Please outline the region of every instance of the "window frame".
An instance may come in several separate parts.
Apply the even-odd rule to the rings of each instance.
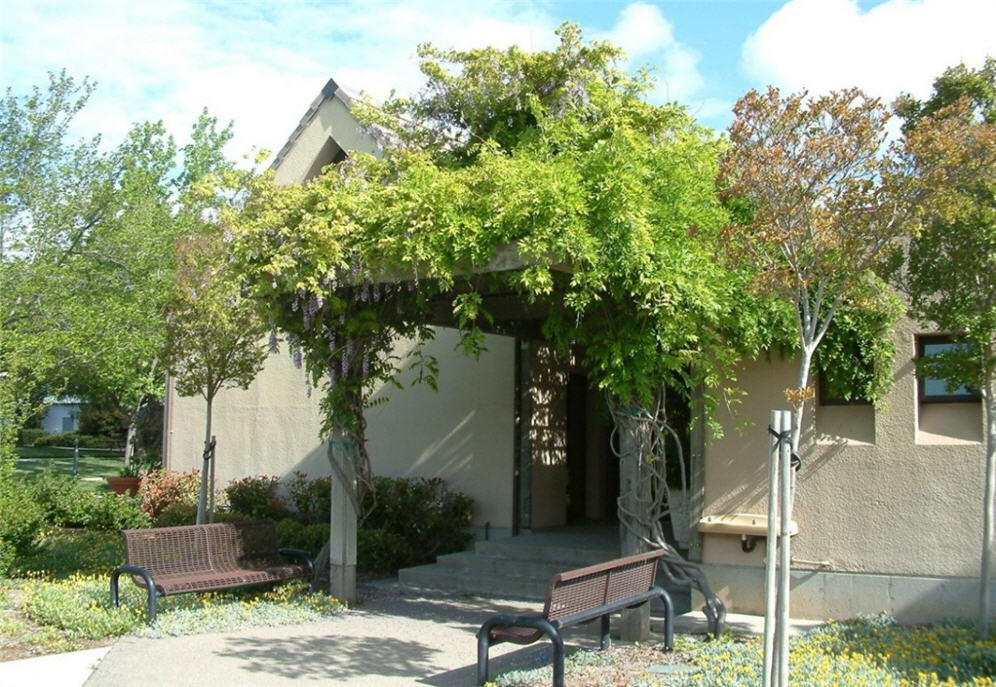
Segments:
[[[928,379],[942,381],[946,380],[934,377],[925,377],[915,372],[917,384],[917,399],[919,404],[968,403],[977,403],[981,401],[981,393],[963,384],[968,393],[957,394],[953,393],[935,394],[926,394],[925,383]],[[968,345],[958,341],[954,336],[948,334],[916,334],[915,361],[926,357],[925,348],[928,345],[949,344]]]

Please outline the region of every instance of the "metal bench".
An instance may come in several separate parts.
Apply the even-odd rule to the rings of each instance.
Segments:
[[[488,679],[488,657],[490,646],[504,641],[525,645],[536,641],[546,634],[553,644],[553,686],[564,686],[564,643],[560,631],[569,626],[600,619],[601,649],[607,649],[610,644],[610,614],[623,609],[634,607],[658,598],[664,602],[666,614],[665,633],[665,649],[673,649],[674,608],[667,591],[654,585],[659,560],[665,551],[656,551],[627,557],[555,575],[548,584],[543,612],[539,614],[519,615],[496,614],[484,622],[478,632],[478,685],[484,685]]]
[[[119,603],[119,576],[129,573],[136,584],[148,591],[148,621],[150,625],[156,620],[156,597],[274,582],[313,575],[313,562],[304,552],[278,548],[274,523],[270,521],[255,521],[144,529],[122,530],[126,551],[127,564],[115,567],[110,579],[110,602],[116,607]],[[298,558],[301,563],[287,563],[282,557]]]

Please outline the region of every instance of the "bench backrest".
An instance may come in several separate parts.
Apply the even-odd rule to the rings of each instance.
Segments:
[[[142,566],[153,575],[173,575],[199,572],[238,565],[242,567],[263,567],[275,558],[277,550],[275,525],[270,521],[225,523],[145,529],[122,530],[128,564]]]
[[[664,553],[661,549],[558,574],[551,579],[547,590],[544,615],[550,620],[566,617],[601,606],[615,603],[650,590],[654,585],[659,559]]]

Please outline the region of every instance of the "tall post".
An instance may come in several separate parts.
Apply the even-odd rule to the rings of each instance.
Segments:
[[[779,555],[779,614],[777,643],[779,660],[778,687],[787,687],[789,680],[789,642],[788,638],[790,599],[791,547],[790,526],[792,514],[792,485],[793,481],[791,459],[793,443],[782,439],[779,443],[780,492]],[[789,411],[781,411],[781,425],[783,429],[793,428],[793,414]]]
[[[778,470],[780,441],[779,436],[782,432],[780,410],[770,412],[769,431],[768,470],[768,512],[765,560],[765,610],[764,633],[764,687],[772,687],[774,683],[773,665],[776,628],[776,604],[777,598],[776,571],[778,492]]]
[[[73,477],[78,476],[79,470],[79,440],[78,436],[74,438],[73,453],[73,458],[72,473]]]
[[[329,440],[328,456],[332,464],[330,540],[329,555],[329,593],[341,601],[353,604],[356,600],[356,548],[359,505],[357,501],[356,471],[347,433],[338,436],[334,435]]]
[[[640,502],[649,490],[649,480],[644,479],[642,447],[648,443],[643,440],[642,432],[647,432],[647,425],[631,411],[620,413],[617,419],[620,449],[620,499],[625,499],[624,507],[630,512],[639,512]],[[649,640],[650,616],[650,604],[643,604],[636,608],[623,611],[620,626],[621,638],[625,641],[645,641]],[[625,556],[639,553],[644,550],[644,541],[625,524],[620,517],[621,554]]]

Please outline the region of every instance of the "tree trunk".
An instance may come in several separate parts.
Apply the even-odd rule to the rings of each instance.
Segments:
[[[137,433],[137,427],[142,408],[145,403],[144,396],[130,415],[126,435],[123,460],[125,467],[129,467],[134,456],[134,449]]]
[[[992,546],[994,530],[993,508],[996,489],[996,395],[996,383],[991,372],[987,371],[984,394],[986,425],[986,448],[985,481],[983,511],[983,532],[978,629],[979,638],[985,640],[989,638],[991,599],[991,580]]]
[[[209,396],[206,400],[206,420],[204,450],[202,461],[202,467],[200,477],[200,484],[197,513],[196,518],[196,524],[200,525],[205,523],[208,481],[209,481],[210,465],[212,461],[211,450],[212,412],[213,398]]]
[[[800,360],[797,382],[796,398],[790,399],[793,407],[792,414],[791,443],[792,451],[797,453],[800,444],[803,422],[805,403],[808,397],[808,383],[813,355],[815,351],[815,345],[808,342],[803,342],[802,356]]]

